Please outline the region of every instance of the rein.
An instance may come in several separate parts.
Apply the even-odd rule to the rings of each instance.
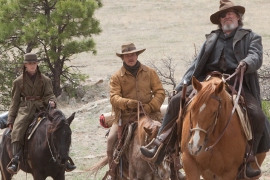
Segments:
[[[226,82],[235,76],[234,87],[234,89],[235,89],[238,79],[239,79],[239,90],[238,90],[234,105],[231,113],[224,128],[222,132],[214,143],[210,146],[206,148],[205,147],[205,151],[208,151],[212,149],[220,140],[224,134],[232,118],[238,104],[239,99],[241,94],[243,81],[244,72],[244,68],[241,67],[240,69],[241,70],[237,70],[231,75],[227,78],[225,80],[222,76],[222,80]],[[219,106],[217,112],[215,116],[215,120],[213,122],[207,130],[205,130],[201,128],[192,128],[193,126],[191,120],[191,112],[190,115],[190,128],[191,126],[190,132],[190,136],[193,131],[198,130],[203,132],[206,134],[206,138],[207,140],[210,131],[211,129],[211,134],[213,131],[219,116],[221,107],[221,98],[212,95],[210,97],[218,101],[219,101]],[[231,91],[235,94],[235,90],[234,90]],[[239,76],[239,72],[240,71],[240,78]],[[215,73],[214,75],[216,75]],[[212,129],[211,127],[212,125]]]
[[[46,138],[49,149],[54,163],[55,161],[56,163],[56,158],[54,156],[49,142],[48,137],[48,132],[46,129]]]
[[[221,138],[224,134],[229,124],[236,109],[236,107],[238,104],[238,103],[242,89],[243,80],[244,72],[244,68],[242,67],[241,66],[240,71],[240,79],[238,74],[239,72],[239,71],[235,71],[232,75],[227,78],[226,81],[233,77],[233,76],[237,76],[235,78],[234,87],[234,89],[238,80],[239,77],[239,87],[237,95],[235,101],[232,111],[228,120],[222,132],[213,145],[210,146],[205,149],[205,151],[209,151],[210,150],[219,142]]]
[[[56,157],[60,157],[59,152],[58,154],[57,149],[54,142],[53,141],[53,134],[55,133],[50,133],[51,135],[48,139],[48,128],[46,128],[46,139],[50,153],[52,157],[53,162],[57,162],[59,165],[63,165],[58,161],[57,161]],[[69,128],[69,124],[65,122],[62,126],[67,125]],[[50,137],[50,142],[49,140]]]
[[[206,139],[208,139],[208,135],[212,133],[215,127],[220,113],[221,105],[221,100],[222,102],[221,98],[220,98],[216,96],[212,96],[210,97],[218,101],[219,103],[218,109],[215,115],[215,118],[213,122],[207,130],[205,130],[201,128],[198,127],[190,129],[190,135],[193,131],[197,131],[196,130],[204,132],[206,135]],[[191,119],[191,112],[190,114],[190,127],[194,127],[193,126]]]

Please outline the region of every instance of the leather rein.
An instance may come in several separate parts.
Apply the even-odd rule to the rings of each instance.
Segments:
[[[51,134],[48,139],[48,128],[46,128],[46,139],[50,153],[52,157],[53,162],[57,162],[60,165],[65,165],[60,163],[62,162],[57,161],[59,160],[55,158],[57,157],[61,157],[59,153],[58,154],[57,149],[53,140],[54,138],[53,139],[54,135],[54,132],[50,133]],[[66,121],[62,126],[66,125],[70,128],[69,124]],[[50,142],[49,140],[50,137]]]

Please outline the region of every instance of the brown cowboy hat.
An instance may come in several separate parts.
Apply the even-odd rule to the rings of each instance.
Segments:
[[[229,9],[233,9],[238,12],[242,14],[246,13],[245,12],[245,8],[242,6],[236,6],[229,0],[220,0],[220,4],[219,11],[218,11],[210,16],[210,19],[213,24],[219,24],[219,22],[220,14]]]
[[[147,49],[136,49],[135,45],[132,43],[125,43],[127,44],[123,44],[121,48],[122,48],[122,52],[121,50],[122,53],[117,53],[115,54],[119,57],[123,57],[121,56],[125,54],[135,53],[136,51],[137,55],[138,55],[145,51]]]

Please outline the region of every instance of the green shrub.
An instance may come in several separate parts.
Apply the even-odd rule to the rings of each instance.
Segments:
[[[270,119],[270,101],[262,101],[262,108],[264,112],[268,118],[269,121]]]

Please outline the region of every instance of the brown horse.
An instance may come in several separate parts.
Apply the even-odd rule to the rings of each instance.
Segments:
[[[24,147],[24,158],[19,161],[21,161],[19,165],[20,169],[24,171],[33,175],[34,180],[44,180],[50,176],[55,180],[65,180],[65,174],[66,164],[68,160],[69,156],[69,150],[71,143],[71,132],[70,125],[75,116],[74,112],[67,120],[63,113],[59,110],[56,109],[51,111],[48,116],[44,116],[39,125],[33,135],[26,143]],[[0,145],[0,166],[2,178],[4,180],[11,180],[12,174],[7,172],[6,168],[12,157],[11,141],[7,128],[3,134],[2,141]]]
[[[149,143],[152,139],[156,137],[159,128],[161,124],[157,121],[155,121],[146,116],[139,118],[137,129],[135,131],[128,147],[124,153],[122,157],[124,161],[128,162],[128,167],[126,172],[122,172],[125,177],[122,179],[141,180],[164,180],[169,179],[170,175],[170,171],[169,162],[164,161],[159,164],[153,164],[148,162],[141,158],[140,147]],[[107,155],[88,170],[92,173],[96,173],[108,163]],[[118,175],[116,179],[121,179]]]
[[[224,82],[218,77],[212,77],[208,80],[201,83],[193,77],[192,81],[193,87],[197,92],[190,104],[188,106],[185,113],[183,121],[182,140],[181,142],[183,166],[188,180],[200,180],[200,176],[207,180],[222,179],[232,180],[237,178],[238,171],[244,160],[245,149],[247,142],[246,137],[240,123],[239,117],[236,112],[232,116],[232,117],[226,129],[226,124],[230,118],[233,108],[233,104],[230,96],[226,90]],[[221,137],[222,131],[224,133]]]

